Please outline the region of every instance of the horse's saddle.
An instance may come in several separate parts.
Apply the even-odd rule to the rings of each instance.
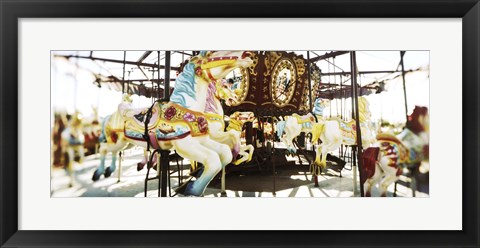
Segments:
[[[149,122],[148,131],[149,138],[152,143],[155,141],[165,141],[183,138],[188,135],[197,136],[208,134],[208,124],[206,116],[202,113],[187,109],[177,104],[171,102],[167,104],[156,104],[152,109],[152,117]],[[146,112],[138,111],[132,113],[130,117],[127,118],[125,128],[125,134],[127,138],[144,141],[145,129],[145,118]]]
[[[126,114],[125,119],[128,123],[129,120],[131,123],[135,123],[138,127],[139,128],[145,128],[145,123],[147,120],[147,116],[149,108],[141,108],[137,109],[132,109],[128,110]],[[148,124],[147,126],[149,130],[150,130],[156,127],[156,126],[159,121],[160,106],[156,103],[152,109],[150,119],[148,120]]]
[[[407,147],[402,140],[398,139],[395,135],[387,133],[381,133],[377,135],[377,139],[381,146],[383,152],[388,154],[397,153],[398,157],[398,163],[406,163],[410,162],[410,161],[415,158],[411,158],[411,155],[413,155],[416,153],[410,151]]]

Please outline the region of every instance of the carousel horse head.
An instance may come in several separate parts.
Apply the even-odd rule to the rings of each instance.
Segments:
[[[191,108],[197,105],[195,111],[206,112],[203,108],[205,99],[201,100],[204,96],[213,101],[212,97],[216,90],[216,82],[221,80],[229,73],[236,68],[242,67],[241,68],[250,66],[253,62],[250,57],[252,53],[241,51],[203,51],[198,55],[193,57],[187,65],[185,65],[184,69],[177,77],[175,84],[175,89],[170,98],[171,101],[180,105],[186,108]],[[206,104],[209,106],[214,103],[211,102]]]
[[[201,51],[199,55],[194,58],[190,61],[196,65],[195,71],[196,75],[209,81],[215,81],[223,78],[229,73],[236,68],[245,68],[250,66],[253,62],[252,58],[251,60],[252,53],[244,51]]]
[[[215,82],[215,86],[216,90],[215,93],[215,97],[221,100],[224,100],[226,105],[228,106],[232,106],[232,105],[237,103],[238,101],[238,97],[234,90],[233,90],[221,80],[219,80]]]
[[[411,115],[408,116],[408,120],[406,124],[406,128],[407,128],[416,134],[418,134],[424,132],[428,133],[429,129],[429,120],[428,109],[427,107],[415,106],[415,107]]]

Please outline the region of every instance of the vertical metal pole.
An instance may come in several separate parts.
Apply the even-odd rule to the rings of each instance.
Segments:
[[[157,67],[158,72],[157,77],[158,81],[157,82],[157,99],[161,98],[160,97],[160,60],[161,62],[160,57],[160,51],[157,51],[158,59],[158,69]],[[154,68],[151,69],[154,71]],[[152,78],[153,80],[153,76],[152,74]],[[153,97],[153,93],[152,91],[152,95]]]
[[[273,163],[273,195],[275,198],[276,194],[276,171],[275,154],[275,141],[273,137],[272,142],[271,153],[270,155]],[[273,113],[271,116],[272,130],[272,134],[275,134],[275,127],[273,117]],[[273,136],[274,138],[274,135],[272,135]]]
[[[160,163],[161,177],[161,197],[166,197],[167,195],[168,176],[169,172],[169,155],[170,151],[168,150],[161,150],[160,153],[160,158],[158,162]]]
[[[124,57],[123,70],[122,85],[122,94],[125,93],[125,73],[126,57],[126,51],[124,51]]]
[[[360,123],[359,119],[358,98],[357,72],[356,61],[356,55],[355,51],[352,51],[351,54],[352,76],[352,89],[354,89],[354,99],[356,108],[355,109],[355,114],[357,118],[355,119],[356,123],[357,143],[357,155],[358,169],[360,174],[360,178],[364,177],[363,176],[363,172],[362,147],[362,141]],[[361,195],[363,198],[364,194],[363,189],[363,185],[361,184],[360,183],[360,189]]]
[[[117,183],[121,182],[122,165],[122,151],[120,151],[119,154],[119,160],[118,165],[119,163],[118,168],[119,166],[118,170],[118,174]]]
[[[401,61],[400,61],[402,69],[403,88],[404,92],[404,99],[405,107],[406,121],[408,121],[408,110],[407,103],[406,86],[405,75],[404,64],[404,60],[403,60],[405,53],[405,51],[400,51]]]
[[[310,60],[309,51],[307,51],[307,75],[309,95],[309,109],[311,113],[313,110],[313,104],[311,82],[311,75]]]
[[[164,97],[165,99],[169,99],[170,93],[170,67],[171,51],[166,51],[165,54],[165,68],[164,87]]]

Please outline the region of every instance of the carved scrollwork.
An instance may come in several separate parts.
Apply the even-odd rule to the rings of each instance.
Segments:
[[[265,78],[266,77],[270,74],[273,69],[274,66],[277,62],[282,56],[283,55],[279,52],[275,52],[271,51],[273,52],[267,52],[266,56],[265,57],[265,65],[266,69],[264,73]]]

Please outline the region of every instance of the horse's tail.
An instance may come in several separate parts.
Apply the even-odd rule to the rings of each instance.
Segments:
[[[109,120],[111,116],[112,115],[109,115],[105,117],[102,123],[101,130],[101,132],[98,140],[100,144],[101,143],[105,143],[107,142],[106,135],[106,124]]]
[[[325,123],[314,123],[312,129],[312,143],[316,143],[320,137],[323,132],[325,127]]]
[[[276,132],[278,139],[282,139],[281,138],[284,132],[286,125],[286,121],[278,121],[276,127]]]
[[[363,173],[361,173],[360,182],[363,185],[367,179],[373,176],[375,172],[376,162],[377,164],[380,148],[378,147],[370,147],[363,151],[362,159],[363,163],[363,168],[359,168],[361,169]]]

